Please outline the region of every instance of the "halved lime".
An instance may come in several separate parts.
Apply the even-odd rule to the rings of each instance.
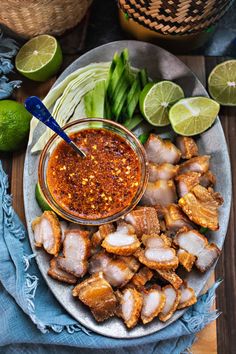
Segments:
[[[140,109],[143,115],[149,123],[155,126],[165,126],[171,123],[170,122],[168,116],[168,110],[175,102],[184,97],[184,93],[181,87],[174,83],[170,81],[161,81],[157,83],[149,83],[145,86],[140,95],[139,102]]]
[[[216,66],[212,71],[209,76],[208,81],[208,87],[210,94],[216,101],[222,105],[229,106],[236,106],[236,60],[230,60],[222,63]]]
[[[26,77],[35,81],[45,81],[56,73],[61,65],[62,61],[62,52],[60,46],[58,42],[54,37],[47,35],[41,35],[31,39],[27,43],[22,46],[16,57],[15,64],[17,69],[20,73]]]
[[[39,185],[39,183],[37,183],[35,189],[35,197],[38,203],[38,204],[42,211],[52,210],[50,206],[48,204],[42,193],[41,189]]]
[[[211,99],[206,97],[192,97],[188,98],[182,99],[175,104],[170,108],[169,114],[169,118],[173,129],[176,133],[187,136],[190,136],[202,133],[206,130],[212,125],[216,118],[219,112],[220,106],[218,103]]]

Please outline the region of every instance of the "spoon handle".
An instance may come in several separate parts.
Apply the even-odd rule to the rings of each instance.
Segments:
[[[24,103],[25,107],[31,114],[42,122],[57,134],[77,152],[81,157],[85,157],[85,153],[77,147],[52,116],[48,109],[45,106],[41,100],[36,96],[31,96],[26,99]]]
[[[31,114],[42,122],[56,133],[68,143],[71,143],[71,139],[68,136],[63,130],[52,116],[48,109],[45,106],[41,100],[36,96],[31,96],[26,99],[24,103],[25,107]]]

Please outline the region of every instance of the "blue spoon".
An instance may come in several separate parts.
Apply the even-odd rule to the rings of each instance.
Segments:
[[[86,157],[86,155],[69,137],[52,116],[48,109],[45,106],[41,100],[36,96],[31,96],[26,99],[24,103],[25,107],[31,114],[42,122],[57,134],[68,144],[82,157]]]

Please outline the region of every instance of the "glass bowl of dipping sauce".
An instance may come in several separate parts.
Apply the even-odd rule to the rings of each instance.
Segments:
[[[99,225],[115,221],[121,218],[132,210],[140,200],[145,190],[148,180],[148,164],[145,150],[134,134],[118,123],[104,119],[97,118],[89,119],[85,118],[69,123],[63,129],[70,137],[86,154],[85,158],[80,157],[75,151],[58,136],[54,134],[43,149],[40,158],[38,171],[40,187],[47,202],[58,215],[71,222],[86,225]]]

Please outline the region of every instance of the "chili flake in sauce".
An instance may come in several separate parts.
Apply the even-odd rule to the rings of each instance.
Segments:
[[[64,142],[60,142],[52,154],[49,160],[47,172],[47,182],[50,193],[56,202],[66,211],[80,218],[95,219],[107,217],[115,214],[119,212],[129,205],[137,192],[141,176],[141,168],[137,154],[125,140],[117,134],[105,129],[86,129],[70,135],[70,137],[86,154],[86,158],[81,158],[73,149]]]

